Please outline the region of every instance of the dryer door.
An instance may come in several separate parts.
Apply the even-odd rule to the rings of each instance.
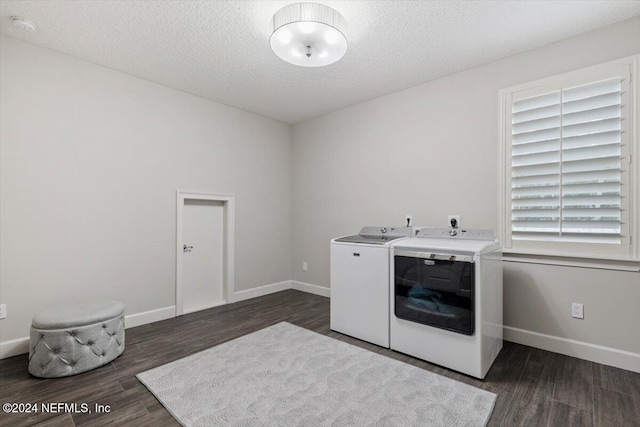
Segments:
[[[449,257],[437,257],[422,253],[413,254],[407,251],[397,251],[394,260],[395,273],[394,282],[394,311],[397,318],[419,323],[468,335],[473,335],[475,330],[474,295],[475,291],[474,264],[471,260],[459,261]]]

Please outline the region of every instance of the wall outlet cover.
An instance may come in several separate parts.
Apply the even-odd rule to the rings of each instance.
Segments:
[[[572,316],[573,318],[584,319],[584,308],[583,304],[577,303],[572,303]]]
[[[405,218],[405,226],[409,227],[413,226],[412,215],[406,215]]]
[[[456,228],[461,228],[460,215],[448,215],[448,218],[447,227],[451,227],[451,220],[454,219],[456,220]]]
[[[308,271],[308,262],[305,261],[304,263],[303,261],[302,268],[304,271]]]
[[[5,319],[7,316],[7,311],[6,304],[0,304],[0,319]]]

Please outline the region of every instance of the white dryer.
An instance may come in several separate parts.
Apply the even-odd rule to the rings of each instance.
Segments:
[[[416,237],[393,243],[391,248],[390,295],[390,348],[395,350],[478,378],[483,379],[500,351],[503,343],[503,312],[502,253],[492,231],[425,228],[419,231]]]
[[[330,313],[330,328],[335,331],[388,348],[389,344],[389,300],[390,244],[411,236],[412,227],[364,227],[358,235],[349,236],[333,239],[330,246],[330,284],[331,290]]]

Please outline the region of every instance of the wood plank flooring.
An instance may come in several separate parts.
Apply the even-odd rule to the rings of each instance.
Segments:
[[[33,415],[0,413],[0,426],[18,427],[23,426],[178,426],[177,422],[136,378],[135,374],[172,361],[279,322],[285,321],[416,366],[496,393],[498,397],[489,426],[640,426],[640,374],[507,342],[485,380],[481,381],[411,357],[339,334],[329,329],[329,299],[293,290],[282,292],[126,330],[126,350],[118,359],[100,368],[80,375],[58,379],[39,379],[29,376],[26,355],[0,360],[0,403],[15,402],[55,402],[111,405],[110,413],[40,413]]]

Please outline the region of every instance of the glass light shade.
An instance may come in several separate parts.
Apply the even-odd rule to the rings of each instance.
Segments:
[[[273,32],[270,39],[271,48],[280,58],[295,65],[310,67],[317,67],[331,64],[342,58],[347,51],[346,24],[343,17],[336,11],[326,6],[312,3],[298,3],[283,7],[273,17]]]

